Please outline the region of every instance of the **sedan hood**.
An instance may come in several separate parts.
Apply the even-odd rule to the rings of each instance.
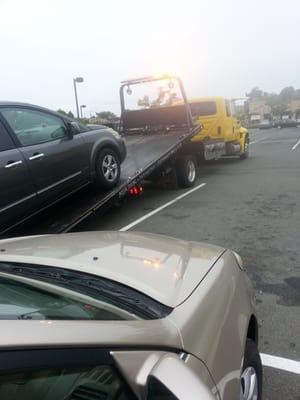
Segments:
[[[185,241],[158,235],[132,232],[92,232],[26,237],[2,240],[0,242],[0,262],[17,262],[60,267],[89,273],[119,282],[143,293],[163,304],[173,308],[182,303],[193,292],[225,250],[223,248],[211,245]]]

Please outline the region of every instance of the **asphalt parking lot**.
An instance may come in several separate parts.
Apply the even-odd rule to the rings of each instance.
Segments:
[[[256,131],[251,132],[250,158],[244,162],[233,158],[209,163],[201,166],[196,190],[189,192],[181,190],[165,190],[148,187],[142,198],[130,198],[125,206],[113,209],[104,216],[95,215],[77,228],[77,230],[131,229],[174,236],[179,238],[213,243],[234,249],[241,254],[256,290],[256,299],[260,325],[260,351],[271,356],[271,362],[265,357],[264,380],[264,400],[300,400],[300,394],[300,267],[300,128],[287,128]],[[188,195],[178,199],[184,192]],[[294,363],[288,360],[299,361]]]

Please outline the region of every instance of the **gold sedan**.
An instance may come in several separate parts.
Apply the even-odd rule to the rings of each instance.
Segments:
[[[136,400],[180,399],[261,400],[262,386],[262,368],[258,348],[258,325],[253,304],[253,292],[240,257],[232,251],[212,245],[184,241],[152,234],[108,232],[87,232],[0,240],[0,332],[0,399],[31,400],[97,399]]]

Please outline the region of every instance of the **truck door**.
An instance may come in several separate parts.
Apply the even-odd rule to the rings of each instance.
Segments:
[[[239,140],[240,136],[240,126],[241,128],[240,122],[237,117],[236,106],[234,101],[233,99],[230,103],[231,111],[231,115],[233,128],[234,140]]]
[[[232,141],[236,139],[237,130],[237,126],[235,125],[234,120],[232,113],[232,109],[231,104],[229,100],[225,100],[226,116],[226,124],[225,122],[226,130],[226,141]]]
[[[0,206],[0,232],[4,231],[8,227],[19,219],[22,219],[31,212],[35,205],[37,196],[32,183],[26,162],[20,151],[16,147],[8,133],[0,122]]]

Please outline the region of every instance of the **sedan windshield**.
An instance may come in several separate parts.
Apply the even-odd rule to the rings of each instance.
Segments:
[[[154,319],[165,317],[172,310],[165,306],[137,291],[119,283],[93,275],[66,269],[37,265],[13,263],[0,263],[0,319],[35,319],[40,320],[44,319],[67,320],[121,320]]]

